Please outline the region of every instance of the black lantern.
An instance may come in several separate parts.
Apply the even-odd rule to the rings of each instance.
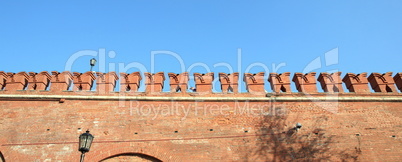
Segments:
[[[94,136],[90,134],[88,130],[87,129],[86,133],[81,134],[79,137],[79,150],[82,154],[81,155],[81,160],[79,161],[83,162],[84,158],[86,152],[89,152],[92,142],[94,138]]]
[[[93,65],[94,67],[97,61],[95,58],[93,58],[90,60],[90,64],[91,68],[90,71],[92,71]]]

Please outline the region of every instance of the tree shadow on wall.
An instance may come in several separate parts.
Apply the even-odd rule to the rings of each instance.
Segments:
[[[334,149],[333,144],[336,143],[334,136],[330,136],[326,135],[325,130],[320,128],[320,124],[327,119],[325,116],[317,118],[313,127],[313,130],[297,129],[296,125],[286,126],[287,118],[285,115],[267,115],[262,117],[262,121],[258,123],[259,130],[257,133],[258,138],[256,144],[257,148],[252,150],[250,154],[244,160],[251,161],[357,161],[360,153],[361,153],[360,148],[354,148],[354,151]]]

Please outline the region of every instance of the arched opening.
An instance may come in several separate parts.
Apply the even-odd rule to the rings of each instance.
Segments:
[[[104,159],[100,160],[100,162],[162,162],[162,161],[154,157],[148,155],[137,153],[122,153],[124,154],[119,154],[108,157]]]
[[[1,151],[0,153],[0,162],[5,162],[4,156],[3,155]]]

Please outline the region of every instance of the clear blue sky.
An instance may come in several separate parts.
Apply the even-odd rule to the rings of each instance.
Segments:
[[[107,52],[103,70],[97,65],[94,70],[123,72],[118,63],[128,68],[130,63],[133,67],[144,67],[147,71],[151,70],[151,53],[157,51],[166,51],[163,53],[175,53],[181,58],[186,70],[193,66],[189,73],[198,72],[203,73],[208,71],[199,65],[205,65],[213,72],[229,72],[225,65],[230,65],[235,71],[244,72],[249,65],[256,65],[248,71],[253,73],[263,71],[262,65],[268,67],[268,72],[306,72],[306,68],[313,60],[317,59],[309,69],[318,72],[338,70],[343,72],[343,76],[347,72],[359,73],[364,72],[401,72],[402,50],[402,2],[397,0],[389,1],[346,0],[338,1],[232,1],[184,1],[66,1],[62,2],[48,1],[16,1],[0,2],[0,50],[2,61],[0,65],[0,71],[10,72],[31,71],[64,71],[73,54],[89,54],[83,50],[98,51],[103,49]],[[179,60],[168,54],[157,54],[154,59],[155,63],[154,72],[159,71],[181,73]],[[93,56],[83,56],[73,59],[72,71],[84,72],[89,70],[89,60]],[[277,70],[273,69],[272,64],[284,65]],[[239,49],[241,49],[241,59],[237,58]],[[135,68],[127,70],[127,72],[139,71]]]

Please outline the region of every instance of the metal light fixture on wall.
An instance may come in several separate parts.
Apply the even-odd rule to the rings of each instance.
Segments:
[[[87,130],[86,133],[81,134],[79,137],[79,151],[82,153],[81,156],[80,162],[83,162],[84,161],[85,153],[88,152],[89,152],[92,142],[94,138],[94,136],[89,133],[89,130]]]

